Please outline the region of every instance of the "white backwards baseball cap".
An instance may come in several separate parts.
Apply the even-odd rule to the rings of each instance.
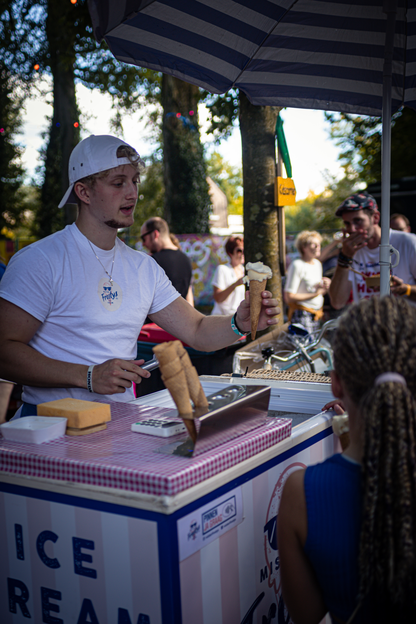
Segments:
[[[60,203],[58,207],[61,208],[69,203],[77,203],[77,197],[74,191],[74,184],[81,179],[94,174],[126,164],[132,164],[130,160],[126,157],[117,158],[117,149],[121,146],[132,147],[122,140],[110,135],[92,135],[81,141],[75,148],[70,155],[68,169],[69,187]]]

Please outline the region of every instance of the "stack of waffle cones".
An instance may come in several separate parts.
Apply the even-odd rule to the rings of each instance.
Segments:
[[[198,374],[190,359],[189,355],[180,341],[173,341],[159,344],[154,347],[153,351],[159,363],[162,379],[166,387],[169,391],[176,406],[179,414],[182,418],[194,443],[196,442],[196,430],[193,418],[193,409],[191,403],[191,399],[195,407],[208,407],[208,403],[199,379]]]

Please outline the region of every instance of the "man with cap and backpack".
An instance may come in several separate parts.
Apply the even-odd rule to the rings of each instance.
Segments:
[[[381,239],[380,214],[375,198],[363,191],[347,197],[337,210],[336,215],[344,220],[344,235],[336,269],[331,282],[329,293],[331,304],[335,309],[340,309],[346,305],[352,292],[354,302],[364,298],[369,298],[380,293],[377,278],[369,279],[380,274],[379,256]],[[391,293],[400,296],[405,296],[411,303],[416,301],[416,236],[402,232],[390,230],[390,244],[400,253],[400,260],[398,266],[392,269],[391,286]]]
[[[146,317],[193,348],[203,351],[211,351],[225,347],[250,331],[250,307],[248,294],[233,317],[205,317],[185,301],[173,287],[162,268],[148,255],[127,247],[117,236],[117,230],[133,225],[141,171],[144,166],[137,151],[120,139],[108,135],[91,136],[78,143],[69,159],[69,187],[59,206],[76,202],[79,207],[77,221],[62,230],[23,249],[13,256],[0,285],[0,377],[23,384],[23,405],[16,417],[36,414],[36,404],[66,397],[91,400],[104,395],[110,400],[127,401],[134,399],[132,385],[151,375],[140,367],[144,360],[136,360],[137,336]],[[280,311],[271,293],[263,291],[259,330],[278,323],[275,317]]]

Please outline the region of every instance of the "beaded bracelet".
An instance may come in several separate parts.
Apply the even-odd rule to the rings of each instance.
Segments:
[[[241,332],[237,325],[236,321],[236,317],[237,313],[235,313],[231,319],[231,327],[234,333],[241,337],[244,336],[245,336],[250,332]]]
[[[93,393],[92,378],[92,374],[94,366],[95,365],[91,365],[88,367],[87,376],[87,388],[90,393]]]

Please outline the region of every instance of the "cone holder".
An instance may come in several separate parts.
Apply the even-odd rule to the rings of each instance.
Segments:
[[[265,424],[267,419],[270,396],[270,387],[255,385],[231,385],[207,397],[208,403],[208,408],[196,408],[187,420],[193,420],[195,424],[196,434],[195,442],[190,438],[183,439],[158,449],[158,452],[186,457],[194,457],[255,429]],[[184,416],[173,410],[170,415],[174,417],[181,417],[185,420]]]

